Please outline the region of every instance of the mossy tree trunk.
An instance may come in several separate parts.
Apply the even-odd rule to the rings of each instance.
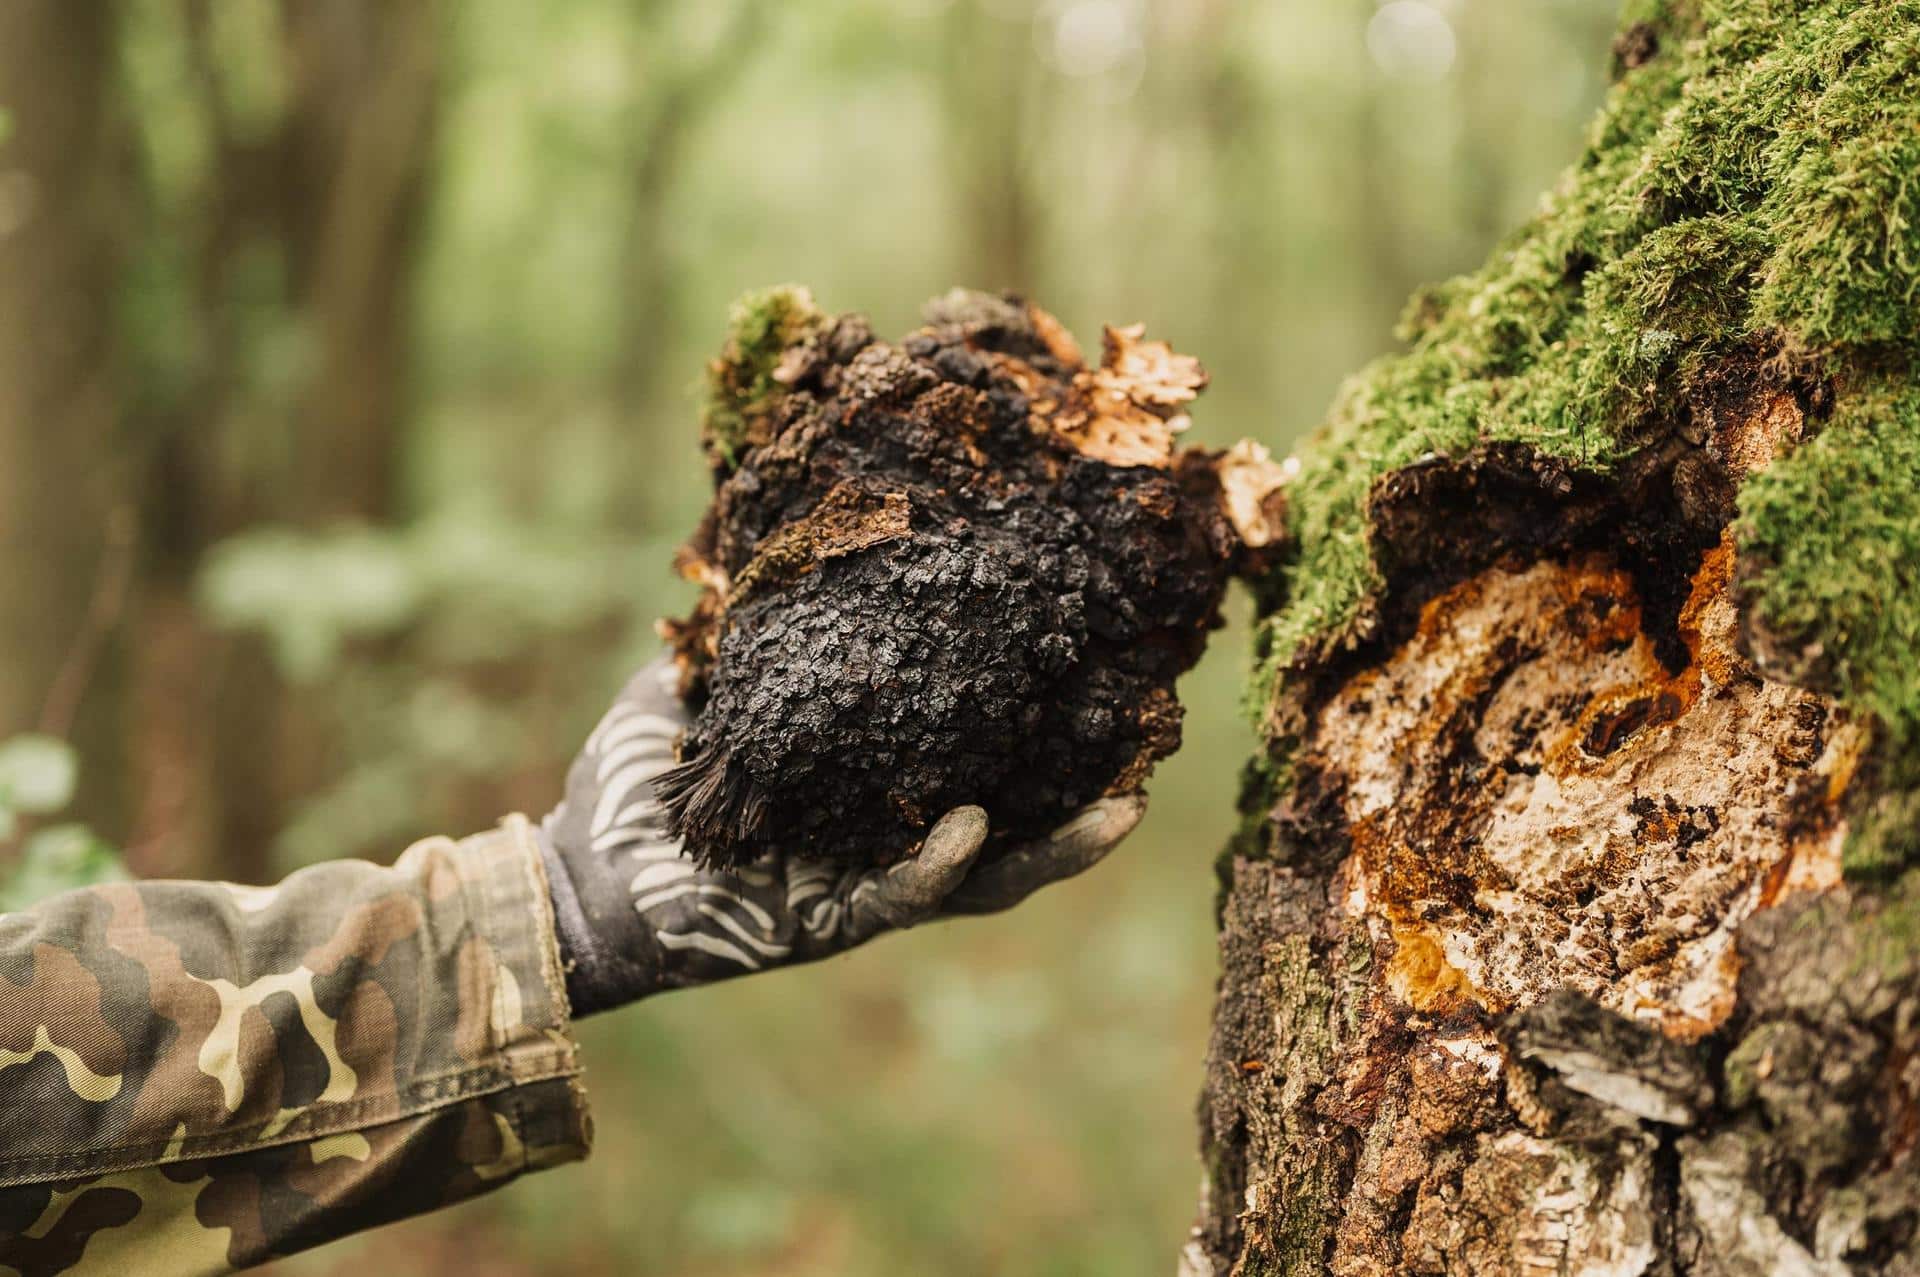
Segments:
[[[1263,590],[1258,697],[1268,747],[1249,772],[1243,830],[1222,858],[1222,977],[1201,1120],[1208,1181],[1182,1268],[1188,1274],[1920,1274],[1920,871],[1909,872],[1920,755],[1920,254],[1920,4],[1677,0],[1632,4],[1614,52],[1619,78],[1581,160],[1484,269],[1415,299],[1408,348],[1350,383],[1290,485],[1288,557]]]

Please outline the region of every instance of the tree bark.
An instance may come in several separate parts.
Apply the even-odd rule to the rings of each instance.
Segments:
[[[193,606],[194,581],[209,548],[251,524],[275,519],[321,527],[340,520],[391,521],[401,512],[402,438],[412,351],[410,306],[419,228],[426,200],[439,85],[438,6],[290,1],[282,7],[276,33],[287,99],[265,126],[242,127],[227,105],[234,68],[221,63],[213,47],[211,7],[203,0],[183,0],[178,14],[210,157],[187,212],[194,247],[186,308],[201,354],[186,394],[142,423],[151,442],[143,476],[146,571],[139,593],[133,732],[143,789],[130,836],[130,860],[138,872],[262,881],[272,876],[268,855],[295,798],[323,784],[331,750],[309,694],[288,686],[256,637],[217,634]],[[263,256],[279,270],[275,319],[296,334],[306,360],[279,439],[261,427],[274,408],[247,399],[249,311],[236,303],[239,275]]]
[[[109,828],[117,810],[110,779],[118,774],[116,668],[105,634],[112,587],[127,551],[125,476],[118,462],[112,287],[117,271],[115,139],[107,83],[111,59],[111,11],[103,6],[73,6],[57,0],[28,0],[0,8],[0,109],[7,117],[0,149],[0,643],[0,737],[35,728],[76,736],[89,758],[79,810]]]
[[[1357,377],[1292,485],[1290,562],[1261,590],[1272,683],[1240,833],[1221,859],[1221,982],[1200,1117],[1207,1180],[1182,1274],[1840,1274],[1920,1272],[1920,1020],[1919,875],[1908,873],[1915,749],[1904,673],[1912,658],[1915,385],[1912,311],[1879,310],[1879,297],[1911,297],[1919,254],[1907,199],[1920,148],[1893,146],[1920,118],[1914,15],[1893,5],[1814,5],[1786,14],[1708,2],[1650,6],[1614,47],[1621,76],[1588,152],[1531,224],[1482,271],[1422,298],[1413,349]],[[1872,495],[1840,487],[1843,462]]]
[[[437,4],[334,4],[304,0],[286,6],[285,41],[292,97],[280,144],[279,214],[290,268],[292,303],[309,318],[317,344],[317,361],[297,421],[303,476],[327,475],[324,484],[301,482],[297,509],[307,520],[390,519],[399,514],[399,429],[405,413],[411,339],[410,286],[425,195],[438,97],[440,36]]]
[[[613,401],[623,423],[638,420],[659,400],[667,334],[678,320],[685,280],[671,242],[669,213],[672,197],[689,155],[689,138],[714,104],[722,101],[751,60],[767,30],[767,11],[755,0],[743,0],[726,11],[726,23],[701,56],[692,57],[659,35],[661,12],[643,8],[637,40],[650,52],[630,113],[634,125],[625,140],[622,164],[628,175],[628,205],[620,242],[621,275],[633,304],[622,307],[620,354],[613,378]],[[635,480],[649,467],[635,460]]]

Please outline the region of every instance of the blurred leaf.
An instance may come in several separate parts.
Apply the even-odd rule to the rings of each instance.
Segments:
[[[1007,1053],[1041,1036],[1050,1026],[1058,1012],[1047,986],[1026,972],[980,973],[957,967],[944,967],[921,973],[921,990],[912,1003],[912,1015],[932,1054],[955,1066],[992,1068]]]
[[[71,801],[78,775],[78,763],[75,753],[67,743],[51,736],[27,733],[0,743],[0,804],[19,812],[42,813],[57,811]]]
[[[119,852],[80,824],[65,824],[39,831],[27,840],[20,857],[9,869],[0,869],[0,913],[23,909],[60,892],[105,882],[123,881],[129,877]]]
[[[768,1184],[749,1183],[701,1190],[689,1204],[687,1223],[689,1233],[703,1249],[727,1255],[739,1256],[775,1248],[786,1236],[792,1227],[793,1207],[791,1196]]]
[[[356,766],[327,789],[302,802],[274,842],[278,865],[291,869],[377,847],[398,848],[420,814],[425,781],[420,769],[411,758],[384,756]]]
[[[214,548],[198,582],[199,601],[216,624],[229,628],[258,630],[270,638],[279,667],[294,681],[311,681],[331,667],[346,639],[396,631],[417,614],[423,587],[399,536],[361,528],[312,536],[282,528],[267,527],[232,538]]]
[[[4,145],[11,135],[12,131],[12,118],[10,112],[5,107],[0,107],[0,145]]]

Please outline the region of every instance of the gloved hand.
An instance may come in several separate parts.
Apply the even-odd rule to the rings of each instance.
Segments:
[[[563,801],[544,821],[540,831],[573,1013],[587,1015],[659,992],[830,956],[891,930],[942,917],[1004,910],[1047,884],[1078,874],[1099,861],[1135,827],[1146,807],[1144,795],[1104,798],[1086,807],[1045,838],[1024,844],[974,871],[972,865],[988,833],[986,813],[974,805],[956,808],[934,823],[914,857],[881,869],[852,869],[773,852],[744,869],[709,870],[682,856],[679,842],[667,832],[652,780],[674,764],[674,745],[687,720],[671,662],[662,657],[634,676],[571,766]]]

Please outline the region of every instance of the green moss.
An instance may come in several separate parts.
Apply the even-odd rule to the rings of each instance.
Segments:
[[[1673,96],[1679,79],[1659,56],[1615,88],[1592,132],[1588,154],[1553,190],[1535,222],[1506,243],[1480,271],[1423,291],[1412,302],[1401,327],[1412,349],[1374,363],[1343,386],[1328,421],[1301,452],[1302,470],[1288,492],[1295,554],[1283,570],[1282,604],[1267,617],[1255,642],[1267,677],[1255,679],[1255,704],[1264,705],[1281,670],[1317,655],[1363,622],[1380,583],[1369,544],[1365,499],[1378,477],[1429,454],[1457,454],[1483,439],[1522,439],[1585,464],[1606,465],[1619,455],[1613,428],[1625,414],[1622,400],[1676,354],[1676,343],[1643,316],[1587,306],[1589,289],[1636,297],[1659,290],[1605,268],[1622,260],[1653,229],[1639,156],[1660,125],[1657,103]]]
[[[1904,756],[1920,745],[1920,586],[1920,387],[1901,381],[1843,395],[1831,423],[1790,457],[1754,476],[1740,492],[1741,544],[1769,565],[1757,580],[1755,603],[1768,628],[1821,644],[1820,661],[1847,702],[1875,713]]]
[[[1275,1182],[1268,1187],[1271,1203],[1264,1232],[1272,1250],[1262,1258],[1283,1275],[1323,1272],[1330,1225],[1338,1214],[1330,1205],[1336,1187],[1329,1163],[1330,1151],[1310,1124],[1297,1119],[1305,1095],[1325,1084],[1334,1046],[1333,990],[1314,955],[1308,938],[1290,933],[1266,948],[1266,980],[1273,991],[1275,1065],[1284,1060],[1285,1080],[1280,1083],[1291,1155],[1282,1159]]]
[[[1633,0],[1624,16],[1655,34],[1659,52],[1613,86],[1581,157],[1543,202],[1540,212],[1478,271],[1421,292],[1402,323],[1409,349],[1369,366],[1342,388],[1326,424],[1307,442],[1289,499],[1293,549],[1257,634],[1252,708],[1263,712],[1287,675],[1365,632],[1382,584],[1368,534],[1367,497],[1380,477],[1429,453],[1455,455],[1485,440],[1516,440],[1585,468],[1605,471],[1646,441],[1659,402],[1755,335],[1821,362],[1842,387],[1865,385],[1864,370],[1920,346],[1914,308],[1920,268],[1920,0]],[[1920,749],[1920,674],[1901,667],[1917,636],[1915,480],[1920,479],[1920,429],[1912,404],[1884,387],[1839,405],[1833,427],[1814,444],[1777,464],[1743,501],[1741,535],[1776,563],[1759,584],[1769,616],[1826,641],[1841,667],[1843,696],[1885,718],[1900,751]]]
[[[1905,773],[1872,797],[1871,801],[1851,814],[1849,834],[1843,855],[1843,870],[1851,880],[1889,881],[1920,860],[1920,781],[1916,781],[1910,755]]]
[[[1777,245],[1754,305],[1758,318],[1816,342],[1835,345],[1910,342],[1914,337],[1916,290],[1920,282],[1920,116],[1910,116],[1899,125],[1836,144],[1832,150],[1808,153],[1789,175],[1794,188],[1808,193],[1792,219],[1782,209],[1780,219],[1789,231]]]
[[[1333,1206],[1335,1183],[1323,1155],[1310,1158],[1293,1179],[1283,1204],[1271,1222],[1272,1266],[1266,1270],[1278,1277],[1314,1277],[1325,1272],[1331,1221],[1338,1216]]]
[[[1849,868],[1857,874],[1885,872],[1908,860],[1917,834],[1911,824],[1913,801],[1896,796],[1920,782],[1920,554],[1920,389],[1905,371],[1880,374],[1840,395],[1833,418],[1817,437],[1751,479],[1740,492],[1740,541],[1764,566],[1755,579],[1752,603],[1765,626],[1786,642],[1809,652],[1809,662],[1849,705],[1873,714],[1881,728],[1886,771],[1879,784],[1895,793],[1864,814],[1847,849]]]
[[[1269,815],[1281,788],[1273,763],[1266,754],[1256,753],[1242,768],[1236,804],[1237,819],[1235,827],[1216,861],[1216,869],[1223,883],[1230,877],[1232,861],[1236,858],[1259,860],[1271,859],[1273,854]]]
[[[1910,872],[1890,884],[1877,909],[1853,924],[1857,930],[1854,960],[1843,978],[1857,982],[1864,977],[1894,983],[1910,979],[1920,951],[1920,872]]]
[[[717,460],[731,468],[740,450],[755,439],[764,420],[784,390],[776,374],[788,349],[815,339],[827,321],[804,286],[788,284],[746,293],[734,302],[729,313],[728,336],[720,356],[708,368],[706,405],[703,415],[703,441]]]

